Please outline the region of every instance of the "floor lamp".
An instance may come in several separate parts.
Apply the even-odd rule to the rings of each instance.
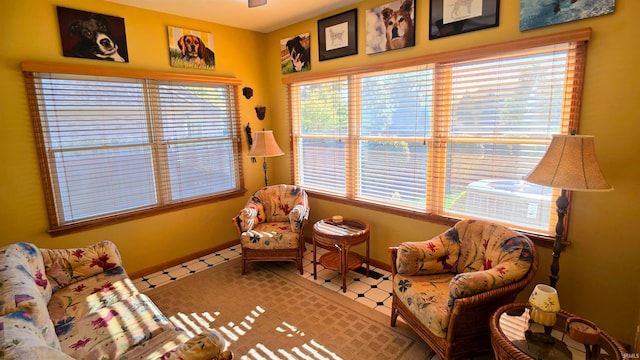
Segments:
[[[277,143],[273,135],[272,131],[256,131],[253,139],[253,143],[248,155],[252,157],[264,157],[263,163],[264,175],[265,186],[268,186],[267,165],[268,167],[266,157],[272,157],[284,155],[284,152],[280,148]]]
[[[529,174],[524,177],[526,181],[541,185],[562,189],[561,194],[556,202],[558,219],[555,230],[556,232],[552,255],[553,257],[551,268],[550,285],[555,289],[559,276],[559,259],[562,248],[561,242],[564,230],[564,220],[569,204],[569,200],[565,193],[569,190],[574,191],[609,191],[614,189],[607,182],[600,169],[596,156],[593,136],[583,135],[554,135],[547,151],[539,163]]]

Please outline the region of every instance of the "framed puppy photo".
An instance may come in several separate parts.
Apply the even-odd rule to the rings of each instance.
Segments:
[[[415,0],[399,0],[366,11],[366,53],[371,54],[415,46]]]
[[[100,60],[129,63],[124,18],[67,8],[58,6],[57,11],[63,56],[71,57]]]
[[[208,32],[201,31],[169,26],[168,29],[168,36],[170,60],[170,65],[174,67],[205,69],[215,70],[215,58],[213,34]]]
[[[296,72],[307,71],[311,69],[310,58],[310,33],[303,33],[290,38],[287,38],[280,40],[281,63],[281,74],[287,74]]]

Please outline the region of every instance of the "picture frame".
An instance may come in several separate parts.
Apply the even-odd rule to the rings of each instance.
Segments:
[[[558,1],[546,4],[530,0],[520,0],[520,32],[537,28],[569,22],[609,14],[615,12],[615,0],[595,0],[587,2],[570,1],[562,2]]]
[[[212,33],[203,31],[171,26],[168,26],[168,44],[170,61],[170,65],[174,67],[215,70],[215,63],[216,61],[214,49],[214,39]]]
[[[366,47],[366,54],[373,54],[415,46],[415,0],[397,0],[367,10],[365,15]]]
[[[311,69],[310,40],[310,33],[307,32],[291,37],[280,40],[281,65],[281,73],[286,74],[305,71],[309,71]]]
[[[499,10],[500,0],[430,0],[429,39],[431,40],[499,26]]]
[[[58,22],[63,56],[125,63],[129,61],[124,18],[80,10],[57,6]]]
[[[318,20],[317,24],[318,30],[319,61],[323,61],[358,54],[357,33],[357,8],[339,14]]]

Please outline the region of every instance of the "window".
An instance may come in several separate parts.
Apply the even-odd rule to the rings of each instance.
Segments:
[[[242,184],[238,137],[239,122],[236,100],[236,87],[234,83],[191,81],[187,77],[180,79],[147,78],[141,72],[134,76],[103,76],[33,71],[25,73],[44,178],[47,190],[48,208],[52,231],[107,219],[111,220],[150,211],[227,195],[240,190]]]
[[[344,199],[375,208],[416,216],[437,217],[443,219],[482,218],[497,221],[528,232],[546,235],[554,234],[556,190],[524,182],[521,178],[535,167],[546,151],[552,134],[566,133],[577,127],[588,30],[560,36],[541,38],[403,61],[396,66],[385,64],[383,70],[374,66],[352,69],[347,73],[334,72],[329,76],[286,79],[291,107],[294,156],[293,171],[295,182],[313,193]]]

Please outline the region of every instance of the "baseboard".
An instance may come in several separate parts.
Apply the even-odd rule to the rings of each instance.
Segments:
[[[149,268],[146,268],[142,270],[131,273],[128,274],[131,279],[135,279],[167,269],[181,264],[219,251],[237,245],[239,246],[239,240],[235,240],[230,242],[224,243],[215,247],[210,248],[175,259],[168,262],[162,263]]]

